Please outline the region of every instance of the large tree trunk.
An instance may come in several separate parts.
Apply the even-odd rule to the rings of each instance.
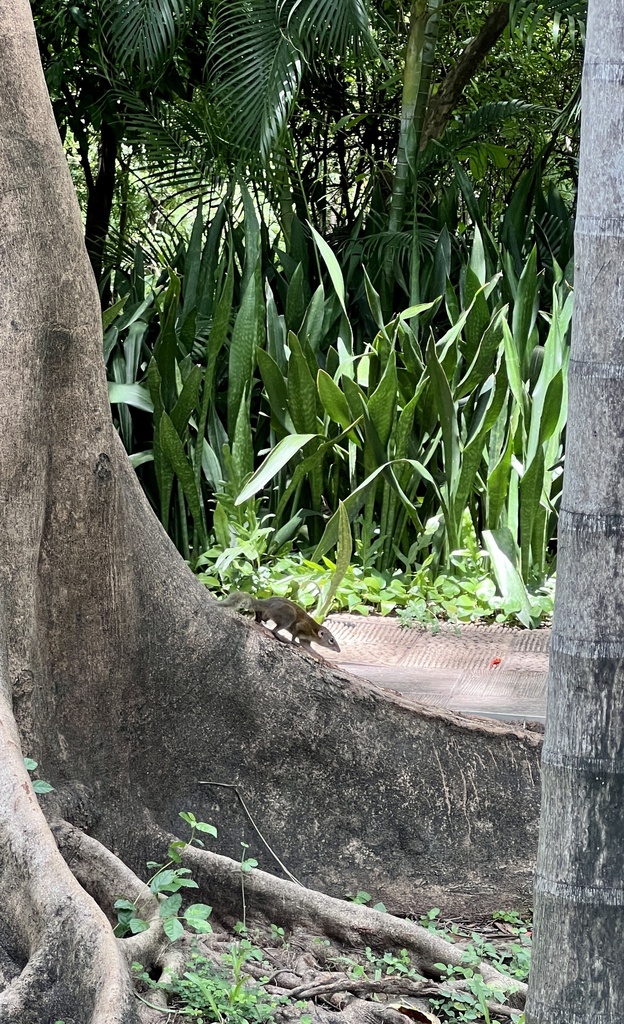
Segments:
[[[547,722],[543,756],[544,794],[535,893],[535,948],[526,1024],[569,1024],[574,1021],[619,1022],[624,1018],[624,977],[618,955],[624,935],[624,903],[622,881],[624,767],[624,574],[623,569],[624,527],[623,372],[624,160],[621,141],[624,136],[624,8],[619,0],[592,0],[589,7],[584,73],[578,209],[575,238],[575,302],[570,369],[565,481],[559,525],[557,595],[551,651]]]
[[[504,905],[527,904],[537,819],[539,739],[521,730],[430,713],[320,666],[219,607],[190,574],[148,507],[111,422],[102,360],[99,300],[82,237],[80,217],[41,72],[28,0],[0,0],[0,268],[0,740],[0,1020],[5,1024],[47,1024],[56,1018],[104,1024],[135,1021],[126,963],[136,958],[141,936],[116,941],[109,925],[113,897],[137,881],[96,839],[144,874],[146,860],[160,857],[183,809],[220,827],[219,854],[240,855],[240,840],[250,842],[263,867],[274,866],[229,791],[213,783],[235,783],[270,846],[303,883],[339,894],[365,887],[392,908],[419,912],[434,903],[449,912],[479,913]],[[56,822],[53,837],[30,786],[21,753],[37,758],[57,791],[48,811],[92,832],[88,841]],[[221,859],[197,853],[200,882],[227,908],[241,881]],[[274,918],[296,914],[297,900],[274,884]],[[369,945],[373,911],[352,910]],[[378,914],[382,930],[405,944],[405,930]],[[153,960],[159,961],[150,932],[144,932]],[[422,930],[410,925],[417,949]]]

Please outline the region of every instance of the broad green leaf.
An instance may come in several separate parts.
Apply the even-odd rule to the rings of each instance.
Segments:
[[[196,904],[192,904],[184,911],[184,916],[188,921],[192,918],[197,918],[205,920],[212,914],[212,907],[206,904],[200,903]]]
[[[325,302],[323,286],[321,282],[312,296],[306,312],[301,333],[302,338],[306,339],[312,351],[316,353],[323,339],[324,306]]]
[[[54,790],[54,787],[49,783],[43,780],[33,780],[33,789],[36,794],[43,794],[51,792]]]
[[[239,482],[245,479],[253,472],[254,460],[254,449],[251,425],[250,400],[245,390],[240,404],[231,447],[232,462]]]
[[[511,390],[525,424],[529,414],[529,408],[528,399],[522,378],[519,354],[512,334],[507,321],[503,318],[502,323],[507,374]]]
[[[174,893],[166,898],[160,905],[159,910],[159,915],[163,920],[171,917],[177,915],[182,903],[182,895],[179,893]]]
[[[479,281],[480,285],[485,285],[487,273],[485,255],[481,233],[477,224],[475,224],[474,231],[474,236],[469,265]]]
[[[386,449],[394,421],[397,402],[397,392],[396,355],[392,350],[378,386],[368,400],[368,412],[374,425],[382,445]]]
[[[182,438],[191,417],[199,403],[199,395],[203,377],[203,372],[200,366],[194,365],[185,381],[179,397],[170,414],[171,419],[180,437]]]
[[[127,384],[115,383],[109,380],[108,385],[108,389],[109,403],[114,404],[123,403],[150,413],[154,413],[154,404],[150,397],[149,391],[143,386],[138,384]]]
[[[213,449],[207,440],[204,438],[202,450],[201,463],[201,467],[204,474],[213,491],[219,490],[223,482],[224,474],[220,463]]]
[[[530,564],[530,548],[534,522],[540,503],[544,482],[544,458],[542,445],[538,445],[536,453],[530,464],[525,471],[520,481],[519,488],[520,505],[519,510],[519,518],[522,574],[524,579],[528,579]]]
[[[104,332],[106,331],[123,309],[128,299],[129,295],[127,294],[102,313],[102,328]]]
[[[115,901],[113,905],[114,909],[123,909],[133,911],[135,910],[135,904],[131,901],[127,899],[122,898]]]
[[[514,303],[512,322],[512,330],[522,369],[528,369],[527,352],[527,343],[537,317],[539,293],[537,271],[537,247],[534,245],[520,277]]]
[[[524,584],[517,568],[518,556],[516,544],[510,530],[506,527],[495,530],[484,530],[482,534],[484,543],[490,557],[493,571],[500,591],[504,599],[514,605],[518,610],[516,614],[520,622],[528,628],[532,625],[530,600]]]
[[[270,482],[273,478],[295,455],[303,449],[308,442],[319,435],[307,433],[308,434],[292,434],[282,439],[266,458],[236,498],[235,504],[240,505],[252,497]]]
[[[202,243],[204,224],[202,212],[202,202],[200,197],[197,210],[184,260],[183,301],[181,318],[184,322],[189,316],[192,310],[196,310],[197,304],[197,288],[201,261]]]
[[[436,299],[436,300],[411,306],[400,312],[399,316],[401,320],[408,320],[419,315],[419,314],[432,308],[440,299]]]
[[[288,398],[287,385],[282,372],[270,354],[265,349],[259,348],[256,354],[258,365],[272,414],[280,425],[287,430]]]
[[[176,378],[178,347],[177,337],[175,329],[180,289],[180,283],[175,274],[170,273],[170,281],[162,303],[161,320],[161,328],[153,350],[153,357],[157,364],[161,379],[161,391],[164,407],[167,411],[171,410],[177,400],[177,383]]]
[[[256,348],[259,344],[258,331],[258,307],[260,299],[257,293],[257,285],[255,275],[250,280],[240,305],[232,333],[229,358],[228,401],[228,436],[232,441],[244,390],[251,393]]]
[[[208,230],[207,238],[202,255],[197,290],[197,303],[198,315],[207,319],[212,318],[215,298],[215,278],[219,260],[220,247],[224,234],[224,228],[229,197],[227,195],[220,204]]]
[[[327,243],[313,226],[309,224],[310,229],[320,254],[327,267],[334,289],[346,317],[348,317],[347,310],[345,304],[345,287],[342,272],[339,263],[331,249]]]
[[[560,368],[567,367],[569,352],[566,342],[567,331],[572,311],[572,296],[568,297],[563,309],[560,308],[555,288],[553,290],[553,309],[550,329],[545,343],[541,370],[532,394],[530,427],[526,450],[526,461],[532,460],[537,450],[541,433],[541,423],[546,395],[551,382]]]
[[[244,213],[245,257],[241,287],[241,294],[243,298],[254,277],[260,261],[261,247],[261,236],[255,204],[245,183],[239,180],[238,185],[242,197]]]
[[[138,934],[145,931],[149,929],[149,924],[148,922],[138,918],[133,918],[129,920],[128,925],[133,935],[134,934]]]
[[[426,352],[426,360],[430,375],[438,417],[442,431],[444,454],[444,467],[449,496],[457,488],[460,463],[459,433],[456,408],[445,373],[437,357],[433,340],[430,339]]]
[[[483,381],[491,371],[494,359],[503,339],[503,332],[502,321],[506,316],[508,307],[506,306],[494,314],[490,323],[483,334],[472,363],[455,390],[455,400],[459,399],[469,394],[479,384]]]
[[[563,369],[559,369],[549,384],[544,401],[540,425],[539,442],[539,447],[551,438],[559,422],[562,409],[564,390],[564,376]]]
[[[177,917],[166,918],[163,924],[163,930],[172,943],[180,938],[181,938],[184,933],[184,927]]]
[[[381,306],[380,297],[371,282],[369,276],[365,267],[363,269],[365,287],[368,304],[372,315],[378,329],[386,336],[386,331]]]
[[[210,835],[216,839],[218,835],[218,831],[216,827],[210,823],[201,821],[195,821],[194,826],[197,831]],[[197,906],[203,906],[198,904]]]
[[[145,450],[147,451],[133,453],[129,455],[129,460],[132,466],[136,469],[141,465],[154,460],[154,455],[153,450]]]
[[[214,381],[217,358],[226,340],[228,331],[232,304],[234,276],[231,257],[230,257],[222,290],[218,300],[213,323],[206,346],[206,368],[203,381],[203,387],[197,434],[198,439],[195,451],[195,464],[194,469],[196,486],[199,492],[201,485],[201,474],[204,457],[202,443],[205,439],[207,425],[210,406],[213,400]]]
[[[510,429],[507,442],[498,461],[489,474],[487,480],[487,527],[493,530],[498,528],[500,517],[504,507],[509,485],[511,466],[511,460],[513,448],[513,434]]]
[[[303,272],[303,265],[299,263],[289,282],[287,290],[285,310],[285,318],[287,330],[291,331],[297,335],[299,332],[304,318],[306,307],[306,302],[304,293]]]
[[[158,487],[160,503],[160,518],[165,530],[168,530],[169,520],[169,513],[174,477],[174,473],[171,464],[163,451],[160,436],[160,427],[164,409],[161,396],[161,378],[156,360],[152,358],[148,366],[147,375],[147,381],[154,408],[154,429],[153,450],[154,466]]]
[[[291,352],[288,367],[287,393],[288,397],[288,409],[297,433],[316,433],[317,429],[316,403],[317,397],[316,383],[311,373],[306,359],[298,339],[291,331],[288,337],[288,344]]]
[[[351,413],[345,395],[335,382],[326,371],[319,369],[317,376],[317,386],[319,397],[327,415],[335,422],[346,428],[352,421]]]
[[[123,349],[126,362],[126,376],[125,383],[136,383],[137,376],[140,360],[142,344],[148,325],[146,321],[137,321],[130,326],[123,344]]]
[[[286,329],[284,316],[278,314],[272,290],[268,281],[265,281],[266,335],[267,339],[266,350],[279,367],[282,372],[286,373],[287,359],[285,344],[286,340]]]
[[[322,603],[317,609],[317,617],[322,621],[330,610],[335,595],[350,566],[352,551],[352,538],[349,517],[342,501],[340,500],[338,510],[338,537],[335,569],[332,574],[330,585]]]
[[[163,413],[160,425],[160,442],[163,452],[181,485],[195,524],[204,545],[207,546],[208,540],[202,515],[201,500],[196,486],[194,472],[179,436],[173,423],[167,413]]]
[[[348,376],[341,377],[345,397],[346,397],[351,413],[352,421],[358,418],[362,415],[362,411],[367,405],[366,395],[357,383]]]
[[[463,332],[465,340],[464,355],[467,362],[472,363],[485,330],[490,321],[490,310],[484,292],[484,285],[469,266],[466,271],[464,297],[464,306],[469,307]]]

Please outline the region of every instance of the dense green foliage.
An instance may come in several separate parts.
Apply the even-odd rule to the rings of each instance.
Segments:
[[[525,625],[537,621],[550,602],[535,595],[552,571],[565,432],[579,83],[584,7],[579,1],[510,3],[511,29],[503,5],[430,0],[411,5],[380,0],[228,0],[155,0],[134,6],[115,0],[101,6],[38,0],[33,5],[54,106],[86,205],[87,243],[105,300],[105,351],[116,423],[150,499],[182,554],[214,585],[266,587],[253,573],[276,558],[293,557],[291,594],[297,597],[305,562],[322,566],[337,544],[340,501],[351,525],[355,563],[337,591],[341,606],[373,604],[386,611],[440,593],[452,618],[515,614]],[[454,93],[452,79],[468,64],[469,45],[492,33]],[[484,572],[497,581],[498,595],[476,589]],[[363,597],[352,568],[368,580]],[[432,596],[421,617],[439,607]]]

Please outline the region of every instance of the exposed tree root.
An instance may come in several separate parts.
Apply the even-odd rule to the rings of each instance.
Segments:
[[[10,933],[6,925],[0,933],[0,1020],[5,1024],[31,1024],[65,1015],[98,1024],[152,1024],[168,1014],[166,991],[156,988],[132,1005],[131,984],[125,965],[137,959],[163,984],[187,970],[191,941],[198,942],[203,953],[219,965],[218,942],[186,935],[173,946],[165,936],[159,914],[160,903],[143,881],[99,842],[65,821],[52,821],[55,846],[21,762],[18,748],[9,732],[2,763],[11,762],[11,772],[0,773],[0,800],[4,784],[16,790],[14,773],[22,773],[26,831],[35,836],[38,867],[33,884],[47,889],[47,901],[36,900],[36,912],[49,911],[31,931],[19,929],[22,917],[28,926],[35,909],[23,910],[24,894],[14,901]],[[269,993],[288,996],[292,1003],[276,1013],[279,1021],[297,1020],[292,1001],[306,1000],[313,1021],[323,1024],[397,1024],[405,1016],[382,1001],[395,996],[425,998],[459,985],[440,980],[436,963],[460,965],[463,952],[460,944],[454,944],[411,922],[333,898],[256,870],[242,874],[238,862],[188,846],[182,856],[218,919],[231,926],[241,915],[241,883],[244,887],[248,923],[274,923],[293,929],[295,943],[302,930],[326,936],[350,947],[368,945],[377,950],[408,949],[415,969],[428,977],[423,981],[398,975],[375,980],[323,969],[308,952],[288,964],[267,950],[266,959],[276,965],[265,986]],[[114,901],[121,897],[137,902],[137,915],[150,922],[149,930],[117,941],[113,938]],[[484,962],[478,967],[487,985],[513,993],[516,1006],[522,1004],[526,987],[509,979]],[[254,978],[267,978],[266,966],[250,961],[242,968]],[[13,854],[34,849],[27,840],[22,848],[14,835],[9,844]],[[492,1015],[504,1016],[507,1008],[491,1004]],[[76,1010],[76,991],[81,1001]]]
[[[409,921],[359,905],[348,903],[275,877],[262,871],[255,870],[244,874],[244,887],[248,913],[254,918],[262,917],[266,923],[277,923],[325,935],[349,946],[370,946],[376,949],[407,949],[418,972],[437,979],[440,975],[435,963],[459,966],[462,962],[463,950],[459,944],[450,943],[426,929]],[[240,917],[241,879],[241,866],[232,860],[207,851],[188,847],[183,854],[183,862],[188,866],[217,914],[230,923]],[[483,961],[478,968],[486,984],[506,992],[515,990],[514,1005],[523,1005],[527,985],[513,981]]]
[[[243,885],[248,923],[268,925],[274,923],[294,929],[295,937],[304,931],[321,934],[350,947],[367,945],[377,950],[408,949],[414,969],[428,978],[424,981],[397,975],[380,979],[354,978],[344,972],[322,970],[310,954],[299,956],[290,967],[267,951],[267,959],[276,965],[266,984],[269,993],[288,995],[290,1000],[320,1001],[333,1008],[328,1011],[314,1005],[314,1020],[339,1024],[366,1021],[370,1024],[387,1024],[403,1017],[391,1007],[365,1000],[367,996],[404,996],[425,998],[439,993],[441,988],[462,989],[462,982],[441,981],[436,962],[457,966],[462,963],[463,948],[414,923],[355,904],[347,903],[277,878],[259,870],[241,873],[241,865],[234,860],[188,846],[181,856],[198,883],[203,896],[213,904],[215,917],[230,927],[241,917]],[[137,915],[151,922],[149,930],[119,941],[127,962],[138,960],[152,971],[160,969],[159,981],[167,983],[184,972],[190,951],[191,936],[186,935],[173,947],[164,935],[158,913],[159,901],[139,878],[99,842],[65,821],[54,821],[52,828],[60,849],[77,878],[110,915],[115,898],[124,897],[137,902]],[[523,1005],[526,986],[511,980],[483,961],[478,968],[487,985],[509,993],[512,1005]],[[150,1024],[168,1006],[164,990],[153,990],[140,1009],[141,1020]],[[252,978],[267,978],[266,966],[250,961],[243,968]],[[219,957],[202,936],[202,951],[219,963]],[[505,1015],[507,1008],[491,1003],[492,1015]],[[159,835],[159,843],[168,843],[173,837]],[[291,1019],[287,1010],[283,1020]]]
[[[0,921],[0,963],[4,985],[0,994],[0,1019],[3,1024],[30,1024],[67,1017],[95,1024],[131,1024],[136,1020],[127,967],[105,915],[78,882],[61,857],[42,812],[24,766],[11,708],[0,690],[0,896],[3,917]]]

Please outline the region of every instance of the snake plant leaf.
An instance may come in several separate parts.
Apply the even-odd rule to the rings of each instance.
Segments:
[[[202,202],[200,197],[197,210],[184,260],[183,299],[181,317],[182,322],[187,320],[192,310],[197,310],[197,292],[201,261],[204,224],[202,210]],[[189,346],[186,351],[191,351]]]
[[[127,294],[118,300],[110,307],[102,313],[102,327],[104,333],[107,330],[117,317],[122,311],[130,295]]]
[[[244,391],[250,392],[255,360],[255,353],[259,343],[258,332],[258,310],[261,297],[258,293],[257,279],[254,274],[250,279],[241,302],[232,333],[229,357],[229,371],[227,404],[228,436],[233,439]]]
[[[150,397],[149,391],[143,386],[138,384],[131,384],[117,383],[110,381],[108,383],[108,395],[110,404],[126,404],[134,407],[149,413],[154,413],[154,404]]]
[[[335,422],[345,428],[351,423],[353,418],[347,401],[344,394],[332,378],[326,371],[319,369],[317,376],[317,386],[319,397],[327,415]]]
[[[287,330],[291,331],[298,335],[303,322],[306,309],[306,301],[304,291],[304,286],[303,265],[299,263],[289,282],[286,296],[285,313],[285,319]]]
[[[560,368],[550,382],[545,396],[540,423],[539,440],[539,446],[548,441],[554,433],[559,422],[562,408],[564,392],[564,370]]]
[[[507,442],[500,455],[499,459],[488,474],[486,483],[487,493],[487,527],[492,530],[496,530],[504,507],[509,487],[512,454],[513,450],[513,432],[510,428],[508,433]]]
[[[496,355],[503,340],[503,331],[502,322],[506,317],[508,310],[508,305],[495,312],[482,336],[472,362],[463,378],[455,390],[455,400],[461,399],[470,393],[487,375],[491,370]]]
[[[325,308],[325,299],[323,286],[321,282],[313,294],[306,311],[302,328],[301,333],[302,338],[306,340],[309,345],[312,352],[316,353],[318,350],[324,335],[323,330]]]
[[[290,434],[281,440],[269,454],[240,492],[235,501],[236,506],[242,504],[267,485],[288,462],[296,455],[314,438],[319,435],[309,434]]]
[[[490,557],[493,570],[497,584],[505,602],[515,609],[517,617],[522,624],[529,628],[533,625],[531,614],[531,605],[527,591],[517,567],[518,558],[517,549],[512,533],[508,528],[504,527],[496,530],[484,530],[482,534],[484,543]]]
[[[521,478],[519,486],[519,516],[521,563],[522,575],[524,579],[528,578],[530,563],[530,548],[534,522],[540,502],[544,485],[544,454],[542,445],[538,445],[535,455]]]
[[[395,418],[397,403],[397,394],[398,390],[396,366],[396,356],[393,350],[389,356],[380,382],[368,401],[368,411],[382,446],[386,448],[391,433]]]
[[[528,342],[537,318],[539,298],[539,285],[537,271],[537,247],[533,246],[519,280],[514,302],[512,321],[512,331],[518,352],[521,366],[524,373],[528,368],[528,363],[530,356],[528,349]]]
[[[288,342],[291,352],[288,367],[287,393],[288,397],[288,409],[297,433],[317,433],[317,414],[316,410],[317,394],[316,383],[311,373],[304,353],[297,336],[290,332]]]
[[[444,456],[444,468],[449,495],[456,489],[461,459],[459,433],[457,418],[457,411],[446,375],[436,354],[435,346],[431,338],[426,351],[426,361],[429,372],[439,420],[442,432]]]
[[[170,414],[171,419],[179,436],[182,438],[192,415],[199,405],[199,398],[203,377],[203,372],[200,366],[194,365],[186,379],[179,397]]]
[[[345,316],[348,320],[348,315],[345,303],[345,285],[341,269],[337,259],[327,242],[311,224],[309,224],[310,229],[320,254],[326,266],[336,294]]]
[[[316,618],[322,621],[330,610],[335,595],[350,566],[352,551],[352,534],[348,514],[341,500],[338,507],[338,534],[336,560],[329,587],[316,611]]]
[[[251,424],[251,418],[249,398],[245,389],[240,405],[235,427],[231,450],[233,467],[235,472],[235,479],[241,481],[245,479],[253,472],[254,458],[254,451]]]
[[[258,365],[272,415],[284,429],[288,429],[288,423],[292,423],[288,414],[288,399],[287,384],[279,367],[267,350],[259,348],[256,354]]]

